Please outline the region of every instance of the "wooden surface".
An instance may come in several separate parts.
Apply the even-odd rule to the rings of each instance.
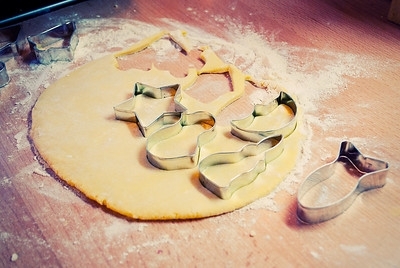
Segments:
[[[390,4],[390,0],[366,1],[193,1],[112,1],[92,0],[25,22],[23,34],[28,34],[67,19],[132,19],[156,25],[165,19],[173,20],[182,25],[200,28],[222,38],[228,38],[233,25],[250,25],[252,30],[273,41],[275,45],[292,48],[286,56],[304,75],[316,74],[324,69],[343,67],[335,55],[353,56],[360,59],[359,69],[343,74],[345,83],[314,104],[317,109],[306,110],[307,126],[312,134],[306,144],[304,158],[290,177],[292,191],[286,190],[276,191],[273,196],[259,202],[272,202],[275,210],[256,205],[216,217],[197,220],[159,222],[135,221],[120,216],[87,199],[75,190],[45,171],[35,157],[34,150],[27,136],[31,108],[41,91],[61,74],[56,70],[44,85],[40,79],[29,81],[25,84],[16,83],[39,67],[26,61],[20,64],[21,71],[11,71],[17,65],[11,60],[6,63],[11,73],[22,76],[12,78],[10,84],[0,90],[0,267],[156,267],[163,266],[186,267],[244,267],[315,267],[396,267],[400,265],[398,250],[400,243],[400,183],[398,178],[400,171],[400,112],[398,106],[400,98],[400,26],[386,20]],[[345,213],[334,219],[317,225],[303,225],[296,220],[296,196],[294,190],[311,171],[335,158],[341,139],[350,139],[364,154],[388,161],[391,167],[384,188],[363,193]],[[37,92],[25,90],[37,87]]]

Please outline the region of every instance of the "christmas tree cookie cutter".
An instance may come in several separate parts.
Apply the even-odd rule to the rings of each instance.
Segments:
[[[239,189],[253,182],[258,176],[258,175],[266,170],[267,164],[280,156],[284,149],[284,140],[282,135],[269,137],[264,138],[257,143],[250,143],[244,146],[241,150],[234,152],[224,152],[212,154],[204,158],[199,164],[200,181],[203,186],[221,199],[230,199],[233,194]],[[262,157],[257,158],[254,164],[248,168],[247,165],[238,172],[234,169],[233,165],[240,165],[246,158],[255,156],[262,155]],[[234,170],[234,174],[228,181],[224,178],[223,182],[221,182],[221,176],[226,178],[228,170]],[[213,168],[214,172],[208,172]]]
[[[213,115],[204,111],[199,111],[192,113],[182,112],[179,120],[173,124],[160,129],[148,137],[146,147],[147,158],[152,165],[160,169],[168,170],[187,169],[193,168],[197,166],[200,156],[201,147],[212,140],[216,136],[215,125],[216,121]],[[184,128],[189,128],[196,125],[201,126],[202,131],[196,138],[196,144],[195,148],[191,153],[180,155],[167,156],[164,151],[160,152],[154,150],[157,144],[164,142],[179,135]],[[179,142],[172,142],[175,148],[180,145]]]
[[[389,168],[389,164],[384,161],[362,155],[360,151],[350,141],[342,141],[337,159],[317,169],[309,175],[301,185],[298,191],[297,200],[297,214],[299,219],[303,222],[312,224],[329,220],[341,214],[349,208],[359,194],[365,191],[382,187],[386,184],[386,178]],[[313,188],[334,176],[338,167],[346,170],[345,174],[341,173],[339,179],[356,179],[357,182],[353,189],[345,196],[337,200],[322,204],[318,201],[312,202],[306,201],[306,196]],[[325,193],[321,192],[320,197]]]
[[[254,105],[254,109],[252,113],[248,116],[242,119],[234,120],[231,121],[231,133],[236,136],[244,140],[256,142],[265,137],[272,136],[283,135],[283,137],[287,137],[295,130],[297,123],[297,106],[295,102],[292,97],[285,92],[281,91],[278,97],[271,102],[266,104],[258,104]],[[279,128],[275,129],[269,129],[266,124],[265,129],[252,129],[251,126],[254,121],[259,117],[265,116],[269,114],[280,105],[286,105],[292,110],[293,116],[290,121],[283,126]]]
[[[169,86],[156,87],[144,84],[140,82],[136,82],[134,88],[133,97],[115,106],[114,109],[116,119],[131,122],[137,123],[139,129],[144,137],[148,136],[165,126],[178,122],[180,120],[181,114],[180,112],[170,111],[164,111],[160,114],[156,114],[150,122],[149,124],[145,124],[140,118],[137,114],[137,102],[139,102],[138,97],[139,95],[148,97],[156,101],[169,98],[173,104],[173,97],[175,96],[176,92],[180,86],[179,84],[167,85]],[[146,114],[151,114],[151,109],[146,109]]]
[[[74,54],[75,49],[78,43],[78,36],[76,32],[76,27],[75,22],[71,21],[53,27],[36,35],[26,37],[28,42],[31,50],[35,55],[37,60],[42,64],[48,65],[53,61],[69,61],[73,60]]]

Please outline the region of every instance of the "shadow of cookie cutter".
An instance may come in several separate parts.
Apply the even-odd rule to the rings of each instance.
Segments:
[[[307,223],[317,223],[329,220],[341,214],[348,209],[359,194],[365,191],[382,187],[386,184],[386,177],[389,167],[388,163],[380,160],[364,156],[360,152],[351,142],[344,141],[341,143],[339,155],[336,160],[321,167],[311,173],[301,185],[298,191],[297,200],[297,215],[300,221]],[[346,164],[346,171],[353,174],[352,169],[357,171],[357,175],[352,177],[357,177],[358,181],[357,184],[352,191],[342,198],[336,201],[323,206],[307,206],[303,204],[303,198],[307,192],[311,190],[315,186],[331,177],[334,172],[336,163],[342,163]]]
[[[282,135],[269,137],[264,138],[257,143],[250,143],[244,146],[240,151],[232,152],[224,152],[212,154],[203,159],[199,164],[200,181],[203,186],[221,199],[228,199],[239,189],[253,182],[261,172],[265,171],[268,163],[280,156],[284,149],[284,140]],[[212,178],[205,175],[207,169],[214,166],[221,165],[221,168],[227,168],[226,165],[238,163],[248,157],[264,154],[263,159],[257,161],[255,165],[246,171],[239,174],[234,177],[225,185],[221,185]],[[220,176],[224,175],[221,171]]]
[[[255,142],[257,142],[265,137],[281,135],[285,137],[289,136],[295,129],[297,124],[297,106],[293,98],[286,93],[281,91],[279,95],[276,99],[271,102],[267,104],[258,104],[254,105],[254,109],[252,113],[248,116],[242,119],[234,120],[231,121],[231,133],[236,136],[244,140]],[[264,116],[269,114],[280,105],[287,105],[292,111],[294,115],[292,119],[286,124],[280,128],[276,129],[272,129],[256,130],[248,129],[257,116]]]
[[[71,21],[56,26],[41,33],[37,35],[27,37],[28,42],[31,50],[34,54],[39,62],[46,65],[50,64],[53,61],[71,61],[73,58],[75,49],[78,43],[78,37],[76,33],[76,28],[75,23]]]
[[[196,167],[199,160],[201,147],[212,140],[216,136],[215,125],[216,121],[212,114],[204,111],[198,111],[193,113],[182,112],[179,121],[173,124],[160,129],[148,137],[146,147],[147,158],[152,165],[160,169],[168,170],[187,169]],[[204,131],[197,136],[197,143],[193,153],[187,155],[168,157],[156,154],[152,152],[153,147],[158,143],[177,135],[185,127],[189,126],[199,124],[204,128]]]
[[[138,126],[143,136],[146,137],[150,135],[166,125],[170,125],[179,121],[181,116],[180,112],[167,111],[158,116],[154,121],[147,125],[142,122],[135,112],[137,96],[142,94],[155,99],[161,99],[170,97],[173,98],[173,97],[180,86],[179,84],[175,84],[166,86],[159,87],[155,87],[138,82],[136,81],[132,98],[129,99],[121,103],[114,107],[114,110],[116,119],[131,122],[137,123]]]

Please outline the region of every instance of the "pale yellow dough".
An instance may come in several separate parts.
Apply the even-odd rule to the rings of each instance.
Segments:
[[[166,171],[155,168],[146,160],[146,141],[135,123],[120,121],[115,119],[113,107],[132,96],[133,86],[136,81],[155,86],[179,83],[187,87],[193,84],[198,74],[192,70],[185,78],[172,77],[169,72],[153,69],[149,71],[132,69],[124,71],[118,69],[115,56],[137,52],[138,46],[116,54],[107,56],[89,63],[60,79],[45,90],[39,98],[32,112],[32,125],[30,133],[38,153],[60,178],[78,189],[88,197],[114,211],[132,218],[147,220],[155,220],[201,218],[229,212],[242,207],[270,193],[288,174],[293,169],[300,152],[301,131],[297,130],[285,140],[285,149],[282,155],[267,166],[266,171],[260,174],[253,183],[240,189],[229,200],[222,200],[207,190],[199,183],[198,168]],[[201,159],[213,152],[238,150],[247,143],[231,135],[229,125],[216,125],[217,137],[201,149]],[[165,34],[164,33],[140,43],[142,49]],[[290,115],[282,113],[282,119]]]

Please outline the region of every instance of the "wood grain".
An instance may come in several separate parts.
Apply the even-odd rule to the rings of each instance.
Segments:
[[[271,200],[277,209],[271,210],[254,206],[220,216],[199,220],[156,222],[133,221],[110,211],[89,200],[57,178],[51,171],[44,173],[34,154],[34,149],[27,137],[31,107],[23,105],[25,98],[37,98],[46,85],[38,85],[39,91],[26,93],[14,81],[0,90],[0,267],[112,267],[207,266],[306,267],[314,266],[331,267],[339,266],[354,267],[395,267],[400,265],[398,250],[400,243],[400,183],[398,179],[400,172],[400,126],[398,105],[400,101],[400,27],[386,19],[391,2],[387,0],[348,1],[342,0],[319,1],[315,0],[299,1],[168,1],[91,0],[24,22],[23,34],[38,32],[47,26],[66,19],[109,18],[133,19],[149,23],[157,23],[158,19],[165,18],[203,29],[221,37],[228,37],[227,20],[216,18],[228,18],[239,25],[251,25],[254,30],[268,38],[273,34],[275,42],[297,47],[296,60],[307,62],[307,57],[322,55],[309,52],[314,50],[347,53],[370,59],[372,64],[386,62],[378,71],[367,76],[350,77],[343,90],[322,100],[314,114],[321,120],[335,120],[342,123],[338,127],[324,128],[315,121],[310,125],[313,129],[312,141],[309,145],[311,153],[305,165],[292,173],[300,182],[313,170],[336,156],[338,141],[345,137],[354,138],[360,150],[368,155],[382,158],[390,163],[387,186],[362,194],[344,214],[330,221],[316,225],[302,225],[296,219],[296,195],[288,191],[278,191]],[[11,261],[12,253],[18,254],[18,260]],[[57,79],[57,73],[49,82]],[[30,72],[25,64],[24,71]],[[316,66],[312,72],[319,72]]]

